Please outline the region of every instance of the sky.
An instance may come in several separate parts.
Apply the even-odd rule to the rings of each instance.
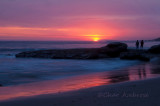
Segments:
[[[37,40],[44,41],[66,41],[70,40],[79,41],[79,40],[84,41],[91,41],[106,40],[104,39],[111,40],[126,40],[147,39],[151,39],[155,38],[160,37],[160,0],[0,0],[0,40],[28,40],[33,41]]]

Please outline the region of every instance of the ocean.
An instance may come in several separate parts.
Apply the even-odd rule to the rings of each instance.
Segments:
[[[140,63],[140,61],[137,61],[121,60],[117,58],[102,59],[94,60],[81,60],[53,59],[45,59],[23,58],[15,58],[15,54],[25,51],[41,50],[52,49],[58,49],[79,48],[96,48],[101,47],[106,45],[111,41],[105,42],[94,42],[66,41],[62,42],[56,41],[0,41],[0,83],[4,86],[9,86],[22,84],[27,83],[38,82],[48,80],[55,80],[66,79],[72,77],[100,72],[104,72],[116,70],[127,67],[135,65]],[[145,49],[147,49],[154,45],[159,44],[160,44],[160,42],[155,42],[147,41],[149,42],[145,42],[144,50]],[[124,42],[128,44],[129,48],[135,48],[135,42],[126,41]]]

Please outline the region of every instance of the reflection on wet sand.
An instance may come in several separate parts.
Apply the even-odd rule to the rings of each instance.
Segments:
[[[127,81],[141,80],[149,78],[157,77],[160,76],[160,65],[159,67],[158,63],[143,63],[145,64],[136,65],[138,66],[128,68],[126,69],[115,71],[110,72],[106,72],[106,75],[102,78],[107,79],[108,79],[110,83],[111,85],[111,83],[115,83]]]
[[[156,62],[154,63],[146,63],[124,69],[113,71],[104,72],[91,74],[87,75],[79,76],[66,79],[56,80],[39,82],[27,84],[19,85],[15,86],[1,87],[0,90],[0,100],[7,100],[7,99],[23,97],[39,95],[43,94],[56,93],[64,92],[69,91],[76,90],[93,87],[103,85],[107,85],[115,83],[123,82],[128,81],[139,80],[156,77],[160,76],[160,67]]]
[[[110,80],[110,83],[115,83],[127,81],[129,80],[129,76],[128,73],[123,73],[125,74],[117,75],[113,75],[107,78],[111,79]]]

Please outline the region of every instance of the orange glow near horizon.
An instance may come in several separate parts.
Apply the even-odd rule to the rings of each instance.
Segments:
[[[113,39],[113,34],[110,36],[108,36],[112,34],[110,33],[112,31],[110,28],[110,32],[106,31],[108,32],[105,32],[104,28],[94,27],[85,27],[79,26],[81,27],[71,27],[57,28],[53,28],[49,27],[47,28],[25,27],[0,27],[0,40],[56,40],[58,41],[69,40],[67,41],[72,40],[78,41],[76,40],[85,41],[94,41],[96,42],[102,39],[102,40],[108,38],[106,39],[111,39],[112,36]]]
[[[93,41],[98,42],[100,39],[101,38],[93,38]]]
[[[102,35],[95,34],[97,35],[83,35],[87,38],[90,39],[95,42],[97,42],[101,39],[105,39],[106,38]]]

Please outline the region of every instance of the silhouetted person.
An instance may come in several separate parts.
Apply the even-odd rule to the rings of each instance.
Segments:
[[[139,41],[137,39],[136,43],[136,47],[138,50],[139,46]]]
[[[142,40],[141,40],[141,47],[142,49],[144,45],[144,41]]]

